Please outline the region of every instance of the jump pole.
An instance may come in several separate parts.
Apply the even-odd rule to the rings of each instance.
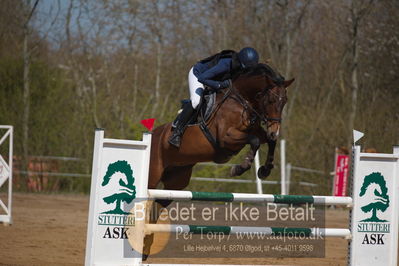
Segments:
[[[396,266],[397,258],[398,225],[399,161],[399,147],[394,147],[393,154],[360,153],[360,146],[354,146],[354,168],[352,177],[353,183],[352,197],[310,196],[276,195],[240,193],[221,193],[181,191],[168,191],[147,189],[151,139],[151,134],[143,134],[143,141],[105,139],[103,130],[96,130],[95,147],[93,158],[92,182],[86,252],[86,265],[97,265],[101,264],[118,265],[143,265],[138,252],[142,251],[142,245],[145,234],[151,232],[172,232],[179,229],[188,232],[197,232],[201,226],[205,230],[216,232],[220,231],[232,233],[251,231],[270,232],[277,231],[281,232],[282,228],[233,226],[169,225],[145,224],[145,207],[144,200],[149,198],[186,200],[266,202],[281,203],[306,203],[311,202],[315,204],[345,205],[351,208],[351,219],[349,228],[321,228],[324,235],[334,237],[344,237],[350,240],[348,259],[348,265],[355,266]],[[132,230],[134,237],[140,243],[134,251],[122,234],[128,230]],[[134,208],[140,207],[142,215],[133,216],[128,212]],[[310,228],[291,228],[290,230],[313,233]],[[112,238],[108,236],[111,231],[120,237]],[[127,178],[118,174],[124,172]],[[124,167],[118,168],[114,165],[120,165]],[[126,197],[126,193],[132,196]]]
[[[263,194],[263,192],[262,181],[258,178],[257,177],[258,170],[260,167],[259,150],[258,150],[255,155],[254,161],[255,163],[255,176],[257,189],[257,193],[259,194]]]
[[[286,152],[285,145],[286,143],[284,139],[283,138],[280,142],[280,159],[281,169],[280,167],[281,174],[280,172],[281,178],[281,193],[282,195],[286,195],[287,193],[287,189],[286,170],[286,155],[285,150]]]

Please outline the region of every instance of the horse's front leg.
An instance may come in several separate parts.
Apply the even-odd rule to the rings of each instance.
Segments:
[[[258,170],[258,176],[260,179],[264,179],[270,175],[271,171],[274,167],[273,162],[274,158],[274,154],[276,145],[276,141],[269,140],[267,141],[268,145],[268,150],[267,159],[264,166],[261,166]]]
[[[250,149],[245,158],[243,162],[239,165],[234,165],[231,169],[231,173],[230,171],[231,176],[239,176],[243,174],[246,171],[250,169],[254,160],[255,155],[260,146],[260,140],[257,136],[253,135],[248,135],[247,140],[247,144],[250,144]]]

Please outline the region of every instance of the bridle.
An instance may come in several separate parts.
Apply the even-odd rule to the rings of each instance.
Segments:
[[[264,123],[268,129],[270,127],[275,123],[281,123],[282,119],[280,118],[273,118],[266,116],[265,112],[265,108],[262,108],[262,112],[258,112],[239,92],[233,85],[231,82],[230,85],[226,91],[223,91],[223,96],[221,100],[217,104],[213,111],[211,117],[206,121],[202,119],[199,126],[205,136],[215,149],[216,150],[220,147],[218,141],[214,136],[214,134],[210,131],[208,126],[214,119],[219,110],[222,106],[226,100],[230,98],[236,101],[244,108],[241,114],[242,119],[244,115],[247,111],[250,115],[249,121],[250,127],[256,125],[259,118],[260,123]],[[269,92],[272,87],[267,87],[261,91],[260,94],[258,92],[257,96],[260,95],[259,99],[264,99],[265,95]],[[280,102],[281,101],[282,97],[279,97]],[[268,122],[272,122],[269,125]],[[258,105],[259,103],[257,99]],[[277,94],[274,95],[278,96]]]
[[[253,108],[251,104],[249,104],[247,100],[241,96],[241,94],[233,87],[235,86],[230,86],[228,94],[229,92],[231,93],[230,97],[234,99],[238,102],[243,106],[245,110],[250,110],[251,113],[255,114],[255,115],[259,120],[267,125],[268,122],[276,122],[280,123],[282,122],[282,118],[278,118],[268,117],[264,109],[260,114],[255,108]],[[273,92],[271,92],[271,89],[275,86],[271,85],[270,85],[265,88],[259,92],[257,93],[255,98],[258,104],[260,100],[263,100],[266,95],[269,91],[273,94],[278,97],[279,101],[281,101],[282,97]]]
[[[272,122],[278,123],[282,123],[282,118],[278,118],[268,117],[265,113],[265,109],[260,113],[254,108],[252,106],[239,92],[234,86],[231,82],[227,90],[225,91],[223,96],[214,109],[213,114],[216,114],[223,104],[228,98],[231,98],[238,102],[244,109],[243,115],[246,111],[255,115],[255,119],[251,118],[250,120],[250,124],[255,124],[256,120],[258,119],[266,125],[269,121],[273,123],[267,127],[269,127],[274,123]],[[257,102],[259,105],[259,99],[263,99],[266,95],[275,85],[269,85],[263,89],[259,92],[258,92],[256,96]],[[279,101],[283,100],[276,93],[270,92],[278,97]],[[216,115],[212,115],[210,119],[206,122],[209,123]]]

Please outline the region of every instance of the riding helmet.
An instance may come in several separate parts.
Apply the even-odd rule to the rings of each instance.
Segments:
[[[238,58],[240,62],[242,68],[252,67],[253,66],[257,65],[259,60],[259,56],[257,52],[254,48],[248,47],[244,47],[246,48],[241,49],[239,53],[238,54]]]

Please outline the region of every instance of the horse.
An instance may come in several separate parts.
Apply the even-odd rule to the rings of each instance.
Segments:
[[[281,125],[283,108],[287,101],[287,88],[295,79],[287,81],[269,66],[265,64],[258,64],[257,66],[237,75],[230,87],[217,94],[215,110],[207,122],[207,126],[216,143],[211,143],[204,134],[199,124],[189,125],[183,134],[180,149],[168,144],[168,139],[172,132],[172,123],[168,123],[155,128],[152,137],[152,141],[148,188],[156,188],[161,181],[165,189],[172,190],[182,190],[189,184],[193,167],[196,163],[205,162],[225,163],[242,150],[245,145],[250,144],[250,149],[242,163],[231,168],[230,176],[239,176],[252,167],[255,155],[261,144],[268,143],[268,152],[265,164],[258,169],[258,177],[263,179],[270,175],[273,168],[274,152]]]
[[[152,139],[148,188],[155,189],[161,182],[166,190],[183,190],[189,183],[193,167],[196,163],[212,161],[216,163],[225,163],[242,150],[245,145],[250,144],[250,149],[242,163],[231,168],[230,176],[239,176],[252,167],[255,155],[261,144],[268,143],[268,152],[265,164],[258,169],[258,177],[263,179],[270,175],[273,168],[274,152],[282,119],[282,112],[287,100],[287,88],[295,79],[287,81],[269,66],[265,64],[258,64],[257,66],[238,74],[228,88],[217,94],[215,110],[207,121],[206,126],[211,137],[206,137],[200,124],[188,125],[182,137],[180,148],[177,148],[167,143],[172,131],[172,122],[162,125],[154,129]],[[145,236],[143,261],[149,256],[154,234]],[[157,200],[156,208],[166,207],[172,202],[169,200]],[[159,217],[152,217],[150,222],[156,223]],[[151,202],[148,209],[153,207]]]

